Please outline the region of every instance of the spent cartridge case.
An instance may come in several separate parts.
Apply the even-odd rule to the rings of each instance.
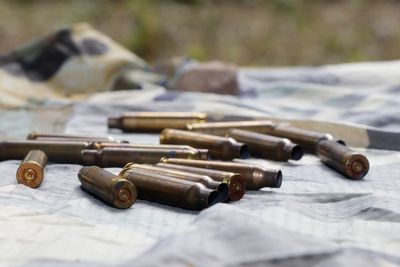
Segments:
[[[134,112],[130,113],[126,113],[121,116],[117,117],[110,117],[108,120],[108,128],[116,128],[126,132],[160,132],[166,128],[185,129],[186,124],[193,123],[201,123],[205,121],[207,116],[205,113],[174,112]]]
[[[248,148],[246,144],[240,143],[235,140],[231,138],[217,136],[187,131],[172,129],[165,129],[160,135],[160,144],[182,144],[192,146],[198,148],[208,149],[210,157],[215,158],[213,159],[231,160],[235,158],[248,158],[249,154]]]
[[[164,163],[159,163],[156,165],[165,169],[169,169],[187,172],[194,173],[201,175],[205,175],[213,179],[227,184],[229,189],[229,196],[228,200],[233,201],[237,201],[241,199],[244,195],[246,190],[246,185],[245,178],[241,174],[229,172],[215,170],[188,166],[179,165]]]
[[[206,160],[209,158],[207,149],[197,149],[190,146],[182,145],[159,145],[143,144],[121,143],[108,143],[98,142],[100,143],[95,143],[93,146],[94,149],[101,149],[109,147],[124,148],[131,148],[135,149],[139,148],[152,149],[167,149],[176,150],[174,149],[192,151],[196,154],[198,159],[201,159]]]
[[[169,158],[165,158],[161,160],[164,163],[179,165],[190,166],[194,167],[218,170],[236,173],[242,174],[245,179],[246,189],[249,190],[257,190],[265,187],[280,188],[282,181],[282,172],[279,170],[271,169],[267,169],[260,166],[249,164],[230,162],[213,161],[193,160],[175,159]]]
[[[138,198],[146,200],[160,203],[191,210],[200,210],[208,207],[220,201],[219,193],[217,191],[207,188],[203,184],[176,178],[163,174],[154,173],[137,169],[124,168],[119,175],[134,183],[138,190]]]
[[[333,140],[327,141],[321,141],[318,146],[317,154],[323,163],[343,174],[347,178],[355,180],[360,180],[368,173],[369,169],[369,162],[367,158],[363,155],[359,153],[352,150],[346,146]]]
[[[48,161],[57,163],[83,164],[81,151],[90,147],[90,143],[86,142],[66,141],[55,142],[49,141],[23,140],[25,141],[6,141],[0,142],[0,161],[6,160],[19,159],[23,159],[28,152],[32,150],[40,150],[44,152],[48,157]]]
[[[171,149],[159,149],[137,148],[110,147],[106,147],[99,150],[84,150],[82,153],[82,158],[86,165],[94,165],[104,167],[124,167],[127,163],[132,162],[144,164],[154,164],[159,162],[161,158],[165,157],[174,158],[194,159],[198,159],[199,156],[196,151],[189,150]]]
[[[111,206],[122,209],[130,208],[136,200],[137,196],[137,191],[135,186],[129,181],[123,178],[117,176],[107,171],[95,166],[91,166],[89,167],[84,167],[79,171],[78,175],[79,181],[80,179],[82,189],[92,194]]]
[[[128,143],[128,141],[124,140],[118,140],[111,137],[88,136],[78,135],[66,134],[46,133],[36,132],[32,132],[27,136],[27,140],[35,140],[56,141],[72,141],[93,142],[98,142],[119,143]]]
[[[129,163],[123,168],[130,168],[128,169],[134,168],[139,169],[145,171],[152,172],[160,174],[164,174],[175,178],[182,179],[203,184],[208,188],[218,191],[220,194],[221,201],[225,201],[228,199],[229,189],[227,183],[218,182],[214,180],[208,176],[187,172],[176,170],[163,168],[158,166],[139,164]]]
[[[266,120],[258,121],[237,121],[215,122],[198,123],[188,124],[186,127],[187,130],[191,131],[204,133],[221,136],[225,136],[230,129],[239,129],[251,131],[256,132],[265,132],[271,128],[275,127],[276,123]]]
[[[240,142],[247,144],[250,150],[250,155],[256,157],[274,160],[278,161],[297,160],[301,159],[304,153],[302,148],[298,145],[292,142],[288,139],[253,132],[245,130],[235,129],[230,129],[227,134],[227,137],[230,137]]]
[[[32,188],[36,188],[42,183],[44,176],[44,170],[46,165],[48,161],[47,157],[45,153],[39,150],[31,150],[26,156],[22,162],[17,170],[16,176],[17,182],[23,184]]]

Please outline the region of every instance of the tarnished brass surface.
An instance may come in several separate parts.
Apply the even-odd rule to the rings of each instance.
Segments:
[[[122,147],[127,148],[131,148],[135,149],[139,148],[152,149],[158,149],[185,150],[192,151],[197,155],[196,158],[206,160],[209,158],[207,149],[197,149],[190,146],[184,145],[172,145],[160,144],[156,145],[148,144],[144,144],[122,143],[110,143],[98,142],[93,145],[94,150],[95,149],[101,149],[109,147],[113,147],[120,148]]]
[[[138,190],[138,198],[146,200],[165,204],[186,209],[199,210],[206,208],[220,201],[218,192],[214,190],[207,188],[203,184],[176,178],[166,175],[135,169],[125,168],[121,171],[120,176],[134,183]]]
[[[164,129],[160,135],[160,144],[181,144],[188,145],[192,146],[196,148],[201,148],[208,149],[211,157],[215,159],[230,160],[237,158],[247,158],[249,155],[249,153],[247,145],[238,142],[231,138],[217,136],[187,131],[172,129]]]
[[[23,140],[25,141],[6,141],[0,142],[0,160],[23,159],[28,152],[32,150],[40,150],[44,152],[48,157],[48,161],[56,163],[85,164],[83,163],[81,154],[82,150],[86,149],[90,147],[90,143],[86,142],[68,141],[56,141],[58,142],[49,141]]]
[[[39,150],[31,150],[26,156],[22,162],[17,170],[16,176],[17,182],[23,184],[32,188],[36,188],[42,183],[44,176],[44,170],[46,165],[48,161],[47,157],[45,153]]]
[[[229,188],[229,201],[235,201],[240,200],[244,196],[246,189],[246,185],[245,178],[241,174],[229,172],[210,169],[193,167],[189,166],[179,165],[164,163],[159,163],[156,165],[165,169],[169,169],[187,172],[194,173],[201,175],[205,175],[213,179],[227,184]],[[168,161],[167,159],[164,161]]]
[[[137,191],[135,186],[129,181],[123,178],[117,176],[107,171],[95,166],[81,168],[78,174],[78,177],[81,183],[82,188],[86,191],[94,195],[106,203],[112,206],[117,208],[124,209],[131,207],[136,200],[137,196]]]
[[[258,121],[237,121],[215,122],[198,123],[188,124],[186,127],[187,130],[215,135],[221,136],[225,136],[230,129],[239,129],[263,133],[276,126],[276,123],[266,120]]]
[[[292,142],[286,138],[282,138],[253,132],[245,130],[235,129],[230,129],[227,133],[226,137],[230,137],[249,146],[251,156],[279,161],[286,161],[290,159],[295,160],[301,159],[304,153],[302,148],[298,145]]]
[[[225,201],[228,199],[229,189],[227,183],[218,182],[214,180],[208,176],[194,173],[181,171],[177,170],[163,168],[158,166],[130,163],[129,163],[123,168],[134,168],[139,169],[145,171],[152,172],[160,174],[165,174],[172,177],[200,183],[204,185],[208,188],[215,190],[219,192],[221,201]]]
[[[119,117],[110,117],[108,120],[108,127],[120,129],[126,132],[160,132],[166,128],[185,129],[186,124],[193,123],[201,123],[205,121],[207,116],[205,113],[176,112],[175,112],[133,112],[129,113],[125,113]]]
[[[198,159],[199,157],[198,153],[195,151],[184,149],[160,149],[138,148],[110,147],[106,147],[99,150],[86,150],[82,151],[82,155],[83,161],[86,165],[94,165],[104,167],[122,167],[130,162],[150,164],[154,164],[159,162],[161,158],[165,157],[174,158],[194,159]]]
[[[32,140],[53,141],[71,141],[92,142],[98,142],[119,143],[128,143],[128,141],[122,140],[117,140],[111,137],[86,136],[80,135],[62,134],[50,133],[32,132],[27,136],[27,140]]]
[[[163,158],[162,161],[164,163],[197,167],[224,171],[242,174],[245,179],[246,189],[251,190],[256,190],[260,189],[264,187],[269,187],[280,188],[282,181],[282,172],[279,170],[271,169],[267,169],[260,166],[249,164],[230,162],[213,161],[193,160],[176,159],[168,158]]]
[[[352,150],[346,146],[339,143],[333,140],[323,141],[319,142],[317,153],[322,162],[341,173],[349,179],[358,180],[362,179],[369,171],[369,162],[367,158],[363,155],[359,153]]]

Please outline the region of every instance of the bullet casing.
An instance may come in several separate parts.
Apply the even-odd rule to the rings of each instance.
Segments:
[[[95,166],[91,166],[89,167],[84,167],[79,171],[78,176],[81,183],[82,188],[86,191],[94,195],[109,205],[117,208],[124,209],[131,207],[136,200],[137,196],[137,191],[135,186],[129,181],[123,178],[117,176],[107,171]]]
[[[119,117],[110,117],[108,120],[108,127],[120,129],[126,132],[160,132],[166,128],[185,129],[187,123],[201,123],[205,121],[207,116],[205,113],[174,112],[133,112],[131,113],[125,113]]]
[[[216,170],[200,168],[188,166],[179,165],[164,163],[159,163],[155,166],[159,166],[165,169],[177,170],[186,172],[195,173],[201,175],[205,175],[212,178],[216,181],[222,182],[227,184],[229,189],[229,201],[237,201],[241,199],[244,195],[246,190],[246,185],[245,178],[241,174]]]
[[[258,190],[264,187],[268,187],[279,188],[282,182],[282,172],[279,170],[271,169],[267,169],[260,166],[249,164],[230,162],[213,161],[193,160],[175,159],[169,158],[165,158],[161,160],[164,163],[179,165],[190,166],[200,168],[219,170],[229,172],[238,173],[242,174],[245,179],[246,187],[247,190]]]
[[[42,183],[44,176],[44,170],[46,166],[48,161],[47,157],[45,153],[39,150],[31,150],[26,156],[20,165],[18,169],[16,174],[16,178],[19,183],[23,184],[32,188],[36,188]]]
[[[173,129],[165,129],[160,135],[160,144],[180,144],[192,146],[196,148],[203,148],[209,150],[209,154],[212,158],[226,160],[231,160],[235,158],[247,158],[249,155],[249,153],[247,145],[238,142],[231,138],[217,136]]]
[[[109,136],[108,137],[90,136],[85,136],[68,134],[50,133],[31,132],[27,137],[27,140],[31,140],[52,141],[70,141],[91,142],[98,142],[119,143],[128,143],[128,141],[122,140],[117,140]]]
[[[227,134],[230,129],[239,129],[246,130],[254,132],[259,132],[263,133],[276,126],[276,123],[266,120],[260,121],[235,121],[217,122],[195,123],[186,125],[186,129],[190,131],[204,133],[213,135],[224,136]]]
[[[129,163],[123,168],[127,169],[131,169],[133,168],[141,170],[160,174],[164,174],[175,178],[182,179],[203,184],[205,186],[210,189],[215,190],[219,192],[221,201],[225,201],[228,199],[229,189],[227,184],[225,183],[218,182],[209,177],[205,175],[201,175],[193,173],[180,171],[176,170],[163,168],[158,166],[130,163]]]
[[[362,179],[369,171],[369,162],[367,158],[363,155],[359,153],[352,150],[346,146],[339,143],[333,140],[327,141],[321,141],[318,147],[317,154],[321,161],[327,165],[341,173],[349,179],[358,180]]]
[[[13,160],[23,159],[29,151],[34,150],[40,150],[47,155],[48,161],[57,163],[83,164],[81,151],[90,147],[90,143],[86,142],[66,141],[55,142],[51,141],[45,141],[25,140],[23,141],[6,141],[0,142],[0,161],[9,160]]]
[[[217,191],[207,188],[202,184],[175,178],[171,176],[148,172],[141,170],[128,168],[121,171],[120,176],[134,183],[138,189],[138,198],[151,201],[191,210],[201,210],[219,202],[219,194]]]
[[[86,165],[94,165],[104,167],[124,167],[127,163],[132,162],[143,164],[154,164],[159,162],[161,158],[165,157],[174,158],[196,159],[200,156],[194,151],[189,150],[171,149],[159,149],[137,148],[138,149],[130,148],[126,148],[106,147],[99,150],[84,150],[82,153],[83,159]]]
[[[288,139],[257,133],[245,130],[235,129],[230,129],[227,133],[227,137],[231,137],[239,142],[245,143],[249,147],[251,156],[279,161],[286,161],[290,159],[295,160],[301,159],[304,153],[302,148],[298,145],[292,142]]]

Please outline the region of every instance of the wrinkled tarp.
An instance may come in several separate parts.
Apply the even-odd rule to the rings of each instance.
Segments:
[[[284,176],[281,188],[248,192],[241,201],[227,204],[218,204],[201,212],[188,211],[159,204],[139,200],[128,210],[115,210],[80,190],[77,174],[80,166],[51,164],[47,168],[45,181],[39,189],[33,189],[16,184],[15,174],[19,161],[0,162],[0,265],[9,266],[202,266],[400,266],[400,152],[396,151],[400,141],[399,105],[400,61],[386,62],[336,65],[310,68],[242,69],[239,73],[240,96],[235,96],[195,93],[178,93],[154,86],[140,91],[107,92],[96,94],[86,102],[69,101],[67,107],[46,100],[39,110],[9,110],[1,113],[0,133],[5,136],[23,137],[31,130],[63,128],[67,133],[85,133],[95,135],[112,135],[140,143],[158,143],[158,136],[153,134],[122,134],[116,130],[108,131],[106,124],[107,116],[116,115],[124,111],[146,110],[203,111],[212,113],[214,118],[269,117],[300,120],[299,126],[319,125],[319,129],[331,129],[344,136],[369,157],[371,165],[369,174],[361,181],[350,181],[324,165],[315,157],[308,155],[298,162],[280,163],[255,159],[249,160],[268,167],[281,167]],[[386,150],[375,150],[386,138]],[[42,119],[39,124],[29,118]],[[119,168],[110,168],[116,174]],[[333,120],[340,124],[329,124]]]

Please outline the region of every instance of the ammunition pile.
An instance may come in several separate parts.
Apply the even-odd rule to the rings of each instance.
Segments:
[[[80,170],[78,176],[82,189],[111,206],[122,209],[131,207],[137,198],[191,210],[200,210],[220,202],[229,202],[241,200],[247,190],[258,190],[265,187],[278,188],[282,185],[282,172],[278,169],[269,169],[257,165],[234,162],[232,159],[254,157],[278,161],[300,160],[305,152],[318,156],[323,163],[350,179],[357,180],[362,179],[369,171],[369,162],[365,156],[350,149],[341,141],[329,134],[295,128],[286,123],[279,123],[264,121],[207,122],[207,115],[202,113],[168,112],[137,112],[107,119],[109,128],[116,128],[125,132],[160,133],[160,144],[136,144],[108,137],[96,137],[62,134],[30,133],[25,141],[0,141],[0,160],[23,160],[17,171],[17,182],[35,189],[42,183],[47,162],[57,163],[78,164],[86,166]],[[119,167],[123,169],[116,175],[102,169],[107,167]]]

